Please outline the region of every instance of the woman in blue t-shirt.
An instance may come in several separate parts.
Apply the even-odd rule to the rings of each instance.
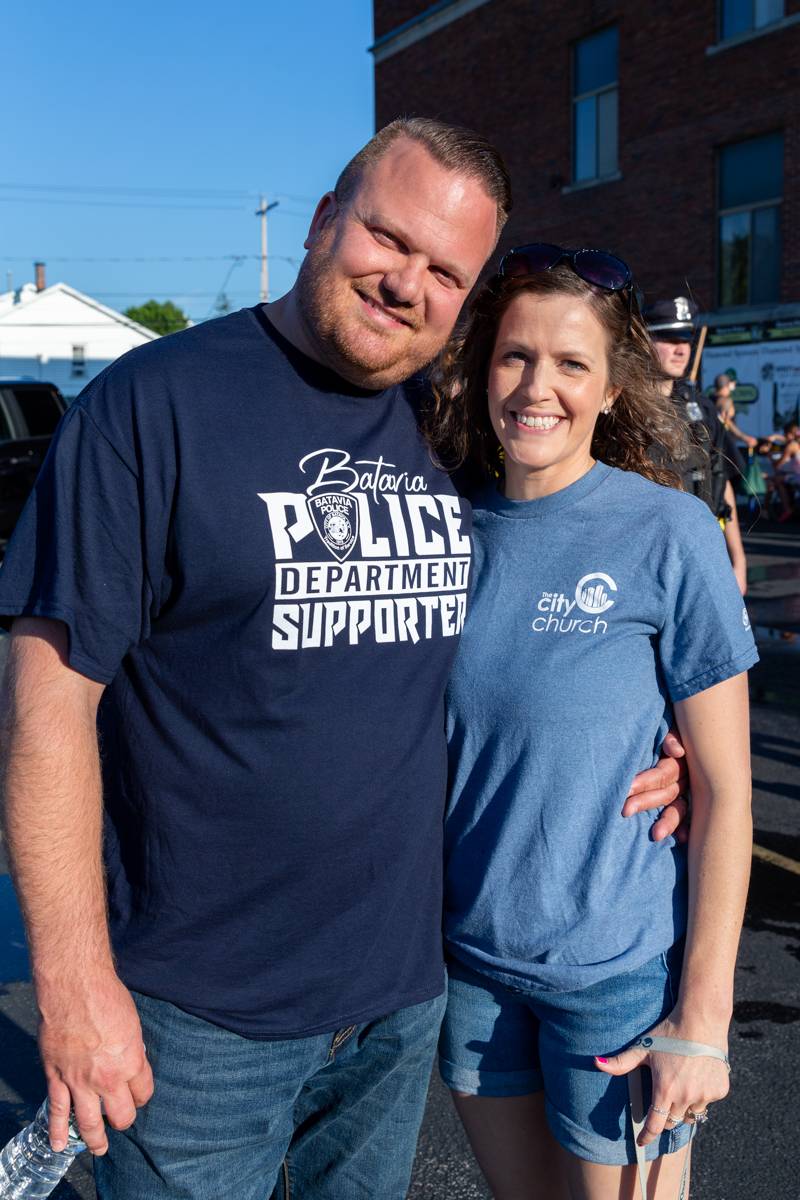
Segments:
[[[491,483],[473,499],[475,556],[471,609],[448,695],[451,792],[446,825],[446,940],[450,958],[448,1011],[441,1040],[441,1069],[496,1200],[611,1200],[645,1186],[646,1160],[660,1160],[647,1196],[674,1199],[685,1187],[690,1135],[728,1088],[727,1042],[734,966],[749,870],[751,834],[746,670],[758,657],[718,524],[701,501],[680,491],[668,464],[681,455],[685,437],[637,308],[629,268],[605,252],[536,245],[513,250],[477,297],[467,329],[444,355],[430,431],[442,455],[470,461]],[[632,777],[655,763],[664,734],[677,722],[690,768],[694,812],[688,848],[651,837],[655,814],[620,815]]]

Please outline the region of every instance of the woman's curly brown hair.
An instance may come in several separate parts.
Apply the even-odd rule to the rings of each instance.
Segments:
[[[484,479],[501,473],[502,452],[489,418],[487,398],[488,371],[500,322],[511,301],[522,292],[538,295],[569,294],[585,299],[607,333],[609,385],[619,393],[609,413],[599,415],[591,447],[592,456],[610,465],[642,475],[660,484],[680,488],[680,477],[671,466],[688,456],[691,440],[688,426],[662,388],[666,379],[644,323],[636,310],[629,312],[628,293],[609,293],[584,281],[566,264],[522,278],[495,276],[483,286],[471,304],[468,322],[451,337],[432,373],[433,401],[424,421],[424,430],[440,464],[451,471],[466,465],[470,473]]]

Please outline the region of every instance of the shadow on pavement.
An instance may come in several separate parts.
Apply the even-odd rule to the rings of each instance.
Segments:
[[[797,743],[789,739],[762,732],[753,732],[751,742],[753,755],[764,758],[796,768],[800,768],[800,755]]]
[[[36,1041],[32,1036],[4,1013],[0,1012],[0,1076],[4,1092],[12,1091],[18,1099],[0,1101],[0,1146],[6,1143],[20,1128],[21,1123],[33,1117],[46,1091],[45,1079],[39,1063]],[[7,995],[7,990],[0,987],[0,997]]]
[[[744,924],[744,928],[757,933],[768,932],[785,939],[784,948],[786,952],[796,958],[800,959],[800,898],[798,894],[797,877],[792,873],[774,868],[771,864],[754,859],[752,866],[751,884]],[[790,856],[797,839],[755,829],[755,842]]]

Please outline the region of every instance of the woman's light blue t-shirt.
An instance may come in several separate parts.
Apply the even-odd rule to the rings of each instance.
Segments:
[[[672,704],[748,669],[758,660],[747,614],[732,572],[720,527],[700,500],[599,462],[574,485],[539,500],[516,503],[490,489],[474,502],[475,562],[471,608],[448,692],[450,795],[446,825],[445,936],[452,955],[513,986],[572,991],[636,967],[672,945],[686,931],[686,852],[670,838],[657,844],[650,835],[655,813],[620,816],[634,774],[655,764],[663,738],[672,723]]]

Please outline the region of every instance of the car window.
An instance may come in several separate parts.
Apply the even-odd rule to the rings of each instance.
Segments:
[[[12,433],[8,418],[1,401],[0,402],[0,441],[11,439]]]
[[[26,388],[14,389],[14,396],[25,421],[30,436],[39,436],[52,435],[62,414],[61,408],[50,389],[30,387]]]

